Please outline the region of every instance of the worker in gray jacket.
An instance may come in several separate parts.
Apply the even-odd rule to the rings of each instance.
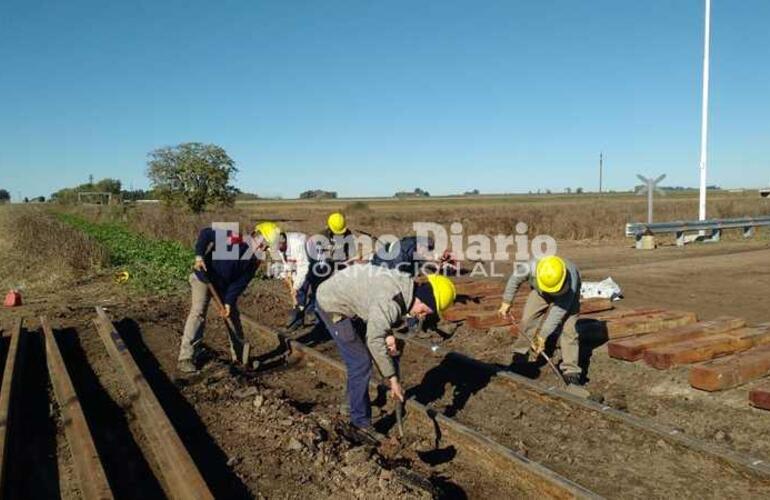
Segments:
[[[391,330],[401,322],[402,318],[408,315],[422,319],[431,314],[440,314],[454,303],[456,293],[454,285],[447,277],[435,274],[427,276],[427,282],[417,284],[412,277],[399,271],[369,264],[351,266],[334,274],[319,286],[317,292],[317,312],[334,340],[347,368],[347,394],[352,424],[364,430],[371,430],[371,409],[368,391],[372,360],[389,384],[393,395],[403,402],[404,392],[399,380],[393,357],[398,354],[395,338]]]
[[[579,342],[576,326],[580,305],[581,278],[578,270],[572,262],[557,256],[548,256],[515,270],[510,277],[505,288],[499,312],[500,316],[510,316],[511,305],[515,295],[522,283],[529,280],[532,290],[527,299],[519,325],[520,333],[513,347],[513,365],[528,361],[528,354],[531,348],[536,358],[544,351],[547,340],[553,335],[559,335],[562,360],[560,367],[568,383],[572,385],[581,385],[581,371],[578,363],[579,357]]]

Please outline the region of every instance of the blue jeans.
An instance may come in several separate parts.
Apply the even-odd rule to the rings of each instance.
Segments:
[[[337,322],[332,322],[331,317],[317,306],[316,311],[334,340],[347,368],[347,396],[350,409],[351,422],[358,427],[366,427],[371,425],[371,406],[368,391],[372,368],[372,363],[370,355],[364,341],[365,331],[365,323],[357,318],[353,319],[346,318]]]

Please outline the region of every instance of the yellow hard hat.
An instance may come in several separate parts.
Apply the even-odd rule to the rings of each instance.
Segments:
[[[543,292],[551,294],[555,294],[561,291],[567,276],[567,269],[565,261],[561,258],[557,256],[547,256],[537,262],[536,269],[536,279],[538,288]]]
[[[331,231],[335,234],[340,235],[345,233],[347,231],[345,218],[343,214],[339,212],[335,212],[330,214],[327,220],[327,225]]]
[[[441,317],[443,317],[443,312],[454,304],[456,296],[456,289],[454,284],[450,279],[443,275],[439,274],[431,274],[427,276],[428,281],[432,288],[437,310],[435,312]]]
[[[275,247],[277,244],[280,236],[282,232],[279,226],[272,222],[261,222],[255,226],[254,231],[262,235],[270,247]]]

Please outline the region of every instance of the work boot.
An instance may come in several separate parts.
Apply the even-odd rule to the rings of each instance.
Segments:
[[[298,307],[294,307],[290,313],[288,322],[286,327],[289,331],[293,331],[299,328],[303,325],[304,313],[302,309]]]
[[[197,373],[197,369],[194,363],[191,359],[182,359],[184,360],[179,360],[177,366],[177,370],[182,373],[189,374]]]
[[[511,366],[521,366],[525,365],[529,363],[529,357],[527,354],[523,354],[518,352],[514,352],[512,356],[511,362]]]
[[[373,426],[369,425],[365,427],[359,427],[353,424],[349,424],[341,428],[342,435],[355,444],[364,444],[374,446],[379,445],[382,440],[383,436],[376,431],[375,431]]]
[[[564,377],[565,380],[568,385],[576,385],[578,386],[583,385],[582,382],[581,374],[579,373],[566,373],[565,372]]]

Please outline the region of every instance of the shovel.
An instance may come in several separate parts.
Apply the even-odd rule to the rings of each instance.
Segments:
[[[244,366],[248,366],[250,354],[250,343],[243,341],[237,341],[242,345],[241,354],[241,358],[239,361],[235,348],[235,344],[233,340],[236,336],[237,329],[229,316],[224,316],[225,307],[217,291],[211,282],[206,272],[207,282],[205,282],[219,312],[225,323],[228,333],[228,339],[231,356],[232,361],[236,363],[240,361]]]
[[[404,434],[403,421],[404,404],[399,399],[394,397],[396,406],[395,410],[398,433],[399,433],[399,438],[403,438]],[[395,374],[399,381],[401,380],[400,373],[400,359],[401,351],[394,354],[390,354],[393,359],[395,370]],[[374,365],[378,373],[380,378],[383,382],[383,384],[387,382],[384,376],[375,363]]]
[[[397,425],[399,436],[402,440],[404,436],[403,422],[403,418],[404,404],[397,398],[395,398],[396,407],[395,409]],[[400,357],[394,357],[394,362],[396,373],[397,378],[401,381],[400,372]]]
[[[568,384],[563,374],[555,365],[548,355],[543,350],[539,353],[557,376],[561,382],[565,391],[577,396],[584,398],[590,397],[590,392],[584,388],[570,384]],[[518,331],[529,341],[531,349],[535,352],[537,351],[533,338],[528,335],[522,328]]]

